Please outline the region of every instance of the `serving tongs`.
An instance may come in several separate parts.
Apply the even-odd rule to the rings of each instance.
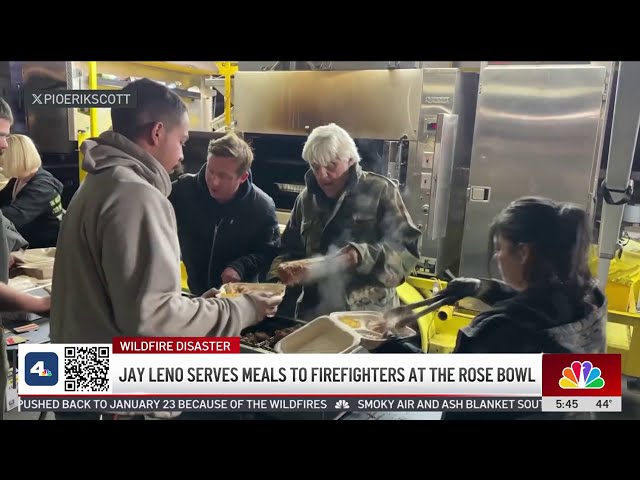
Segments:
[[[398,331],[407,326],[417,324],[418,319],[446,305],[454,304],[459,298],[451,296],[445,296],[441,293],[425,299],[411,304],[404,305],[391,309],[384,313],[383,318],[386,324],[392,327],[385,334],[385,338],[390,339],[397,338],[397,336],[392,330]],[[418,312],[413,312],[417,308],[426,307]]]

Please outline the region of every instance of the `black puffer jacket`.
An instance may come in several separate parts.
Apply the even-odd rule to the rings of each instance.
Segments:
[[[19,192],[13,201],[13,191],[16,179],[12,178],[0,192],[0,206],[3,214],[10,221],[29,244],[29,248],[40,248],[56,246],[59,229],[64,212],[61,197],[63,189],[63,184],[49,172],[41,167],[24,187]]]
[[[503,353],[507,354],[528,353],[606,353],[606,323],[607,301],[601,290],[594,286],[583,300],[573,299],[559,288],[531,289],[518,293],[502,282],[492,280],[492,286],[481,300],[492,308],[479,314],[468,325],[459,331],[453,354],[476,353]],[[502,420],[525,419],[574,419],[591,418],[590,414],[498,412],[445,412],[443,420]],[[379,349],[380,353],[415,353],[420,351],[415,345],[399,342]]]
[[[583,301],[573,299],[560,289],[530,289],[521,293],[516,292],[500,282],[494,282],[495,286],[482,301],[492,306],[491,310],[482,313],[475,317],[471,324],[459,331],[454,353],[606,353],[606,321],[607,301],[601,290],[594,286]],[[442,417],[447,420],[464,419],[490,420],[503,419],[588,419],[592,417],[590,413],[537,413],[531,414],[516,412],[512,413],[476,412],[448,412]]]
[[[280,245],[280,235],[274,202],[268,195],[252,183],[251,175],[240,187],[236,196],[231,202],[221,204],[211,197],[206,185],[205,176],[206,163],[197,174],[185,174],[173,183],[169,199],[173,205],[176,214],[182,259],[187,270],[189,288],[192,294],[200,295],[212,288],[219,288],[222,282],[221,274],[227,267],[231,267],[239,273],[242,281],[251,282],[263,279]]]

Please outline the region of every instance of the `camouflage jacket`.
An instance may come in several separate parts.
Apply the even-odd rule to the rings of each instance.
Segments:
[[[281,262],[330,254],[348,245],[353,246],[359,253],[361,261],[353,271],[329,277],[314,284],[305,286],[297,304],[296,317],[307,320],[336,311],[361,310],[385,310],[399,304],[395,288],[405,280],[419,260],[418,248],[421,232],[412,221],[396,186],[388,178],[363,170],[358,164],[350,169],[350,176],[344,191],[337,200],[330,199],[323,194],[311,170],[305,176],[306,188],[298,195],[282,238],[281,253],[272,264],[270,277],[275,278],[276,269]]]

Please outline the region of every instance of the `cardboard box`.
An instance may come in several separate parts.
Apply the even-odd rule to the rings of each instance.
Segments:
[[[11,253],[17,261],[15,268],[21,270],[24,275],[40,280],[45,279],[50,279],[52,276],[56,250],[54,246],[53,248],[31,249]]]

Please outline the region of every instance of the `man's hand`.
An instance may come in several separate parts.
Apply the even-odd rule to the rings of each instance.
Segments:
[[[49,314],[51,306],[51,296],[46,296],[44,297],[33,297],[33,305],[31,309],[31,313],[40,314],[38,315],[46,316]]]
[[[276,313],[279,305],[282,301],[284,297],[260,292],[246,294],[254,301],[258,317],[261,321],[265,317],[273,317]]]
[[[353,268],[359,265],[361,260],[359,252],[353,247],[349,245],[341,250],[338,255],[344,260],[348,267]]]
[[[204,299],[211,298],[215,298],[220,292],[219,290],[215,288],[212,288],[210,289],[201,295],[201,298],[206,298]]]
[[[241,278],[238,272],[232,268],[228,267],[222,272],[221,276],[222,282],[223,284],[235,282],[240,282]]]

